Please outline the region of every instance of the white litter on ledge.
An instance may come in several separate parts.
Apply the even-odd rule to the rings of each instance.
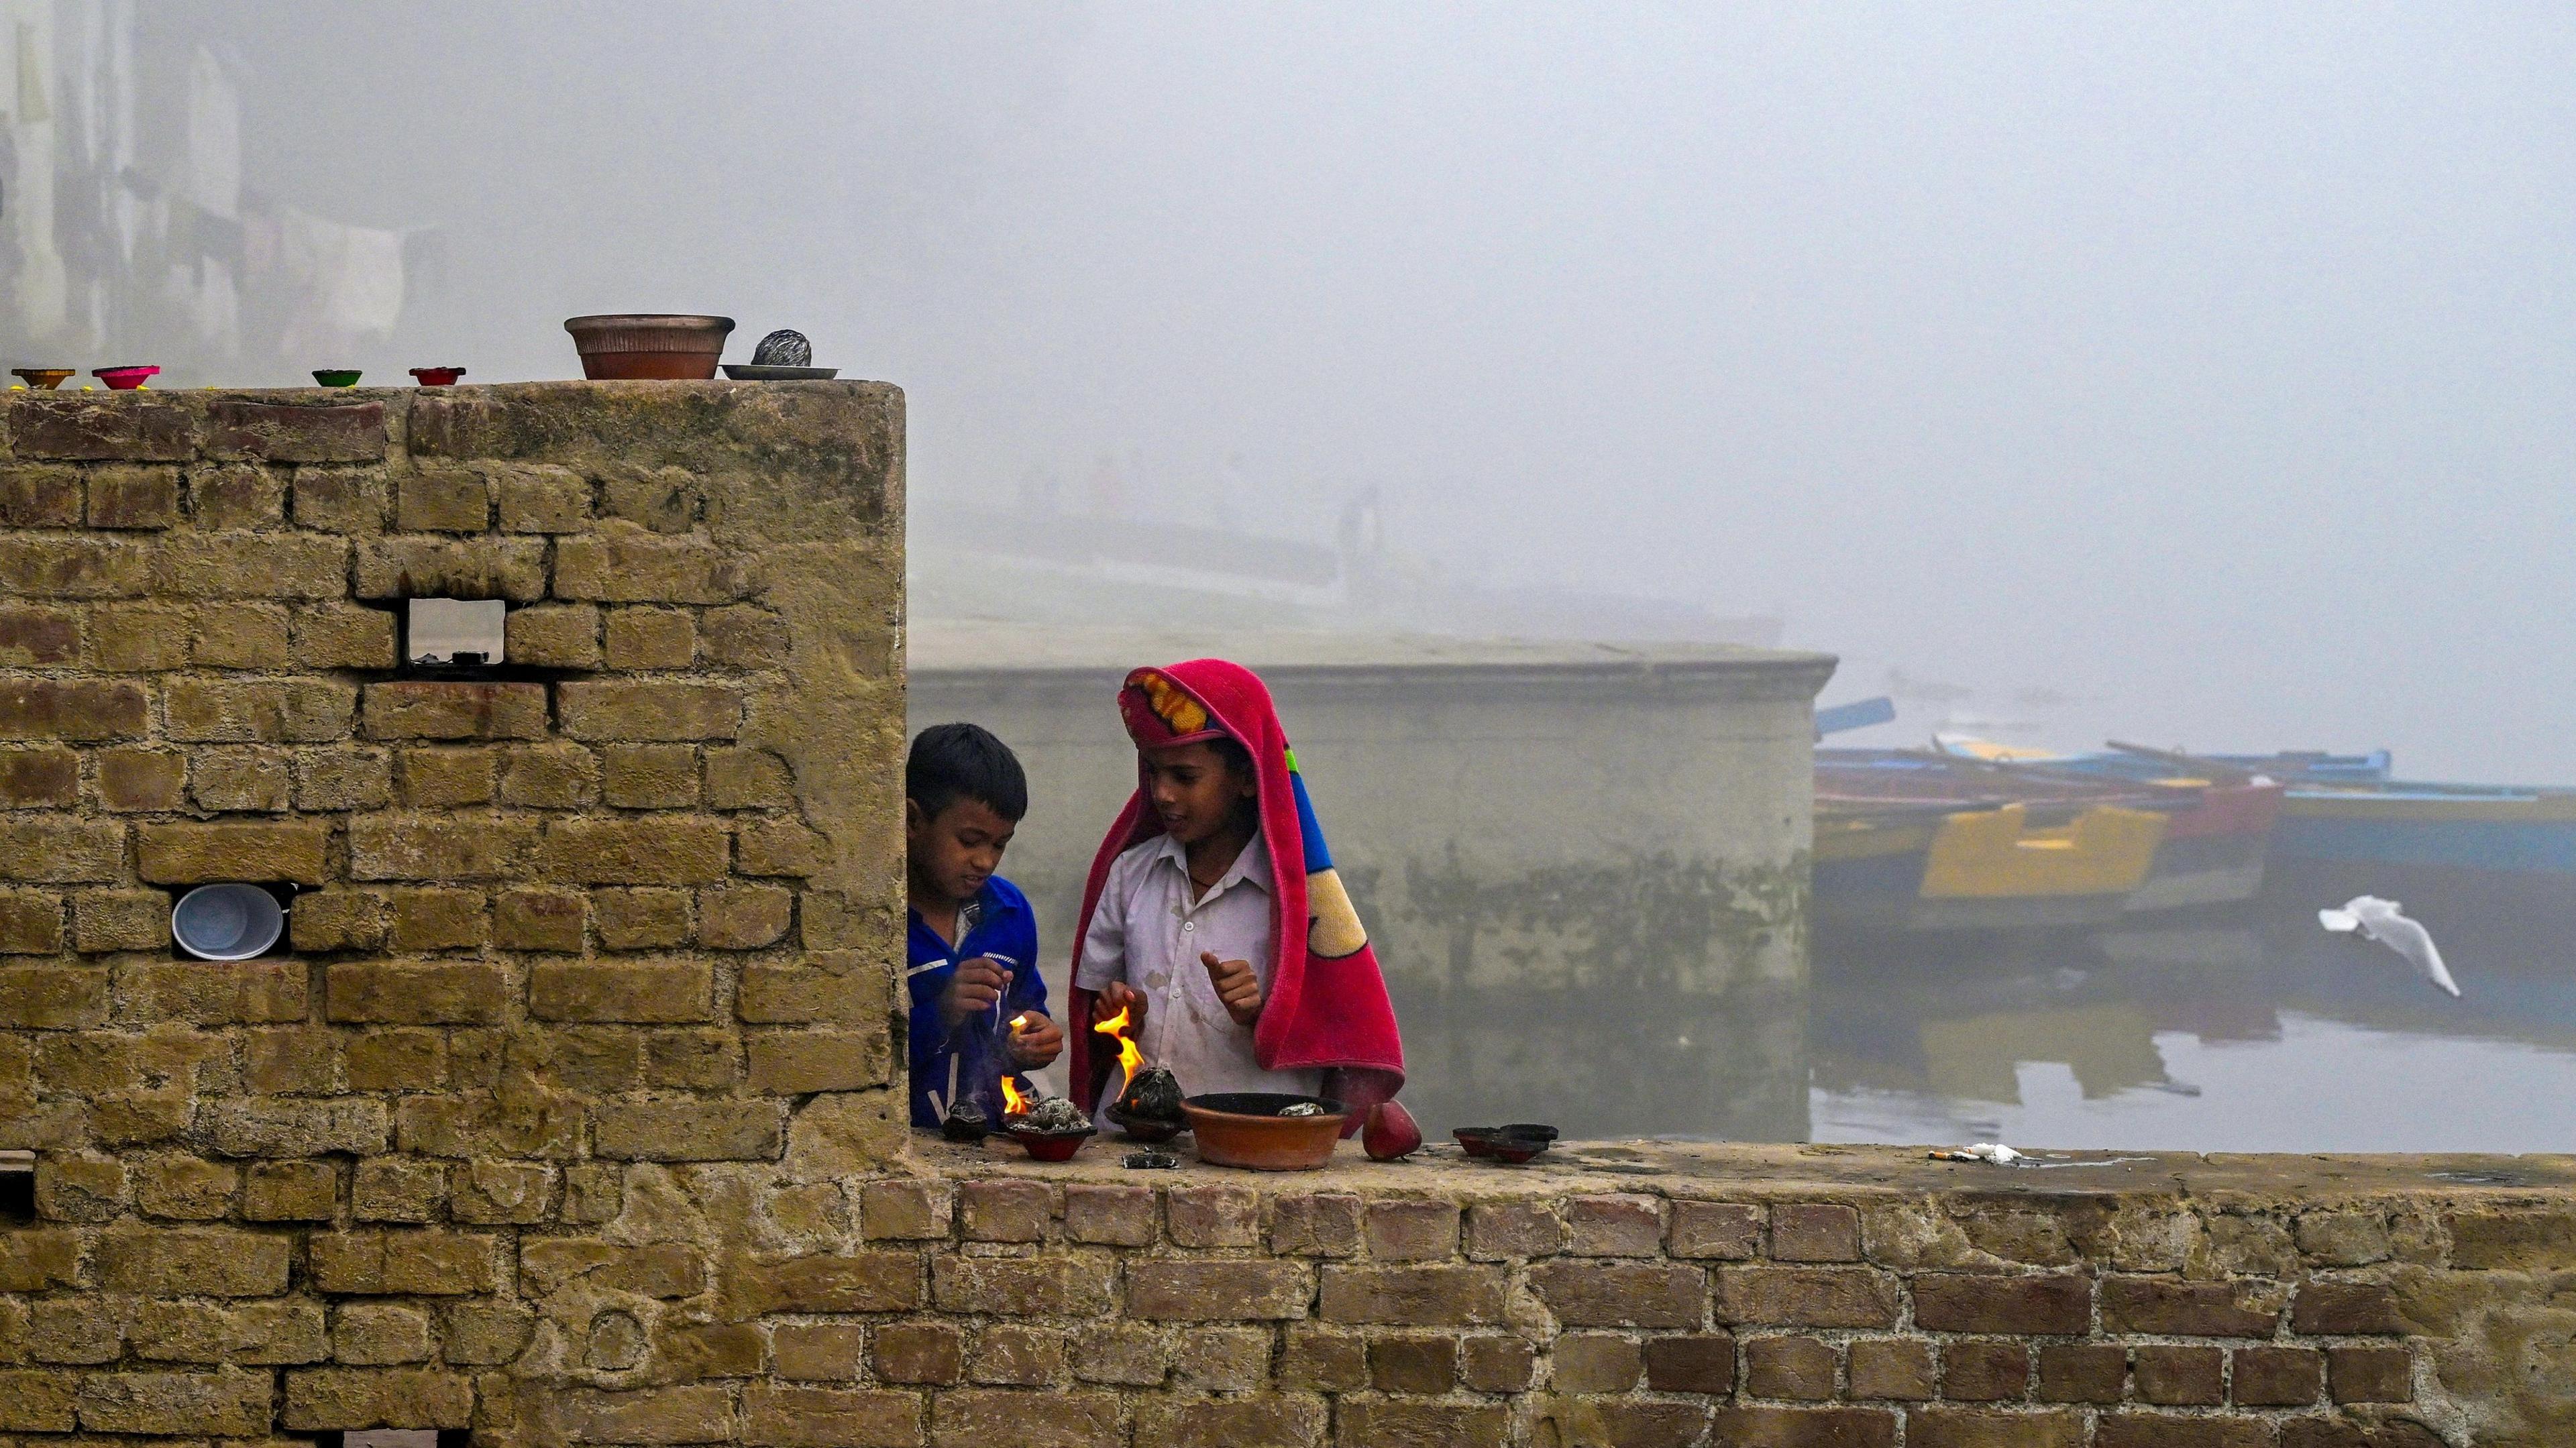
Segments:
[[[2006,1165],[2025,1160],[2025,1154],[2000,1143],[1975,1143],[1964,1149],[1943,1149],[1929,1152],[1930,1159],[1950,1161],[1975,1161],[2001,1165]]]

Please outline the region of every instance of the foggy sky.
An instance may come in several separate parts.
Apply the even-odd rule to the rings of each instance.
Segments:
[[[908,389],[914,507],[1003,492],[1033,462],[1075,477],[1103,449],[1135,455],[1191,506],[1232,451],[1260,488],[1239,516],[1312,534],[1350,486],[1384,486],[1400,544],[1451,569],[1784,611],[1791,643],[1847,656],[1827,701],[1877,691],[1889,666],[2008,698],[2035,687],[2086,699],[2062,745],[2121,736],[2205,747],[2394,746],[2409,774],[2576,780],[2568,554],[2575,545],[2576,14],[2561,6],[1062,6],[190,4],[194,22],[251,58],[249,184],[344,221],[445,231],[454,269],[373,369],[462,361],[478,380],[578,375],[560,318],[583,311],[714,310],[742,319],[737,348],[777,325],[808,331],[822,362]]]

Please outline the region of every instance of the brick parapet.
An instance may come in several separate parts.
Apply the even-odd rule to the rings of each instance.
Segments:
[[[1912,1154],[1817,1148],[1566,1147],[1527,1171],[1348,1161],[1315,1176],[1123,1172],[1105,1143],[1053,1169],[908,1137],[897,1092],[902,400],[881,384],[568,384],[416,391],[13,395],[0,402],[0,1145],[37,1152],[32,1216],[0,1223],[0,1436],[250,1442],[375,1426],[468,1428],[489,1443],[977,1444],[2258,1444],[2284,1448],[2564,1441],[2571,1418],[2563,1280],[2576,1270],[2576,1203],[2567,1162],[2146,1159],[2027,1173],[1931,1166]],[[173,890],[214,877],[297,882],[289,949],[234,966],[175,958],[165,922]],[[510,669],[475,683],[400,674],[391,604],[428,593],[507,600]]]

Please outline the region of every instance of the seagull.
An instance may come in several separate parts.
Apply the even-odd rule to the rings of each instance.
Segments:
[[[2318,912],[2321,925],[2328,930],[2343,933],[2358,932],[2394,950],[2424,971],[2434,985],[2455,998],[2461,995],[2428,931],[2418,922],[2402,914],[2400,903],[2364,894],[2348,901],[2342,909],[2323,909]]]

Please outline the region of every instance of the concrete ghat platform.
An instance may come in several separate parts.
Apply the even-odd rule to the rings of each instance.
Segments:
[[[2576,1157],[2056,1154],[2019,1168],[1934,1162],[1919,1148],[1572,1142],[1521,1168],[1470,1162],[1444,1143],[1400,1164],[1369,1163],[1350,1143],[1324,1171],[1266,1176],[1185,1162],[1176,1171],[1125,1170],[1125,1142],[1096,1141],[1070,1164],[1034,1164],[999,1139],[971,1149],[919,1137],[915,1151],[917,1224],[966,1257],[1030,1252],[1120,1278],[1104,1307],[1146,1336],[1181,1325],[1161,1346],[1175,1375],[1260,1393],[1281,1442],[1944,1445],[2276,1445],[2281,1448],[2576,1442]],[[933,1265],[935,1306],[992,1311],[974,1265]],[[1136,1442],[1195,1441],[1160,1394],[1134,1406]],[[1221,1396],[1191,1410],[1200,1426],[1240,1422]],[[1205,1363],[1244,1333],[1236,1369]]]

